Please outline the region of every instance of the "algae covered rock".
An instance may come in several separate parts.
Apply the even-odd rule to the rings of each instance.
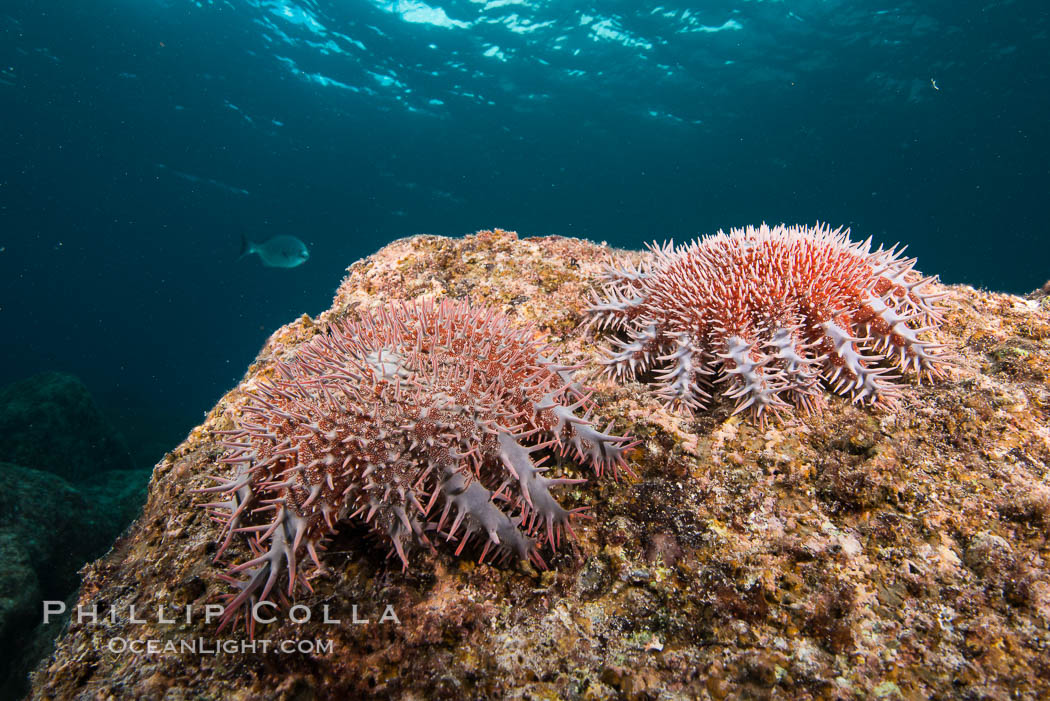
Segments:
[[[425,236],[402,240],[351,266],[329,310],[314,319],[304,316],[275,331],[247,373],[185,441],[156,465],[142,515],[108,555],[86,567],[77,604],[105,613],[105,623],[74,619],[33,679],[33,698],[632,698],[1044,697],[1050,693],[1050,588],[1045,491],[1050,453],[1050,332],[1050,308],[1035,300],[949,285],[939,338],[955,355],[955,364],[934,384],[902,380],[899,401],[891,410],[860,407],[834,396],[821,414],[785,417],[762,426],[739,417],[725,401],[691,420],[667,411],[636,382],[620,385],[600,378],[600,345],[583,328],[584,310],[611,250],[589,242],[554,237],[523,239],[497,229],[457,240]],[[270,611],[251,641],[240,628],[219,633],[204,611],[229,588],[213,561],[222,527],[208,519],[197,493],[229,464],[226,436],[247,392],[327,327],[384,303],[421,297],[467,299],[536,325],[594,393],[596,422],[642,441],[626,457],[634,474],[566,486],[566,504],[589,507],[590,518],[573,525],[577,537],[541,571],[526,565],[496,566],[455,558],[449,543],[413,552],[406,570],[361,527],[345,527],[328,544],[323,570],[309,579],[310,589]],[[235,538],[229,549],[241,563],[253,556],[246,539]],[[569,460],[551,465],[569,479],[589,476]]]

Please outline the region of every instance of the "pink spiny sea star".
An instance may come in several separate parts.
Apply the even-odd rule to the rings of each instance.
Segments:
[[[657,396],[671,408],[690,412],[705,408],[720,384],[722,395],[738,401],[734,413],[749,409],[762,421],[767,412],[776,413],[792,405],[811,411],[823,403],[822,385],[861,402],[890,404],[900,395],[893,371],[914,371],[920,376],[942,376],[947,359],[940,344],[924,338],[942,318],[936,302],[942,295],[928,289],[935,277],[922,277],[896,247],[871,251],[871,239],[861,243],[850,242],[847,231],[821,226],[763,226],[720,233],[680,247],[652,244],[650,258],[640,266],[607,267],[602,295],[596,295],[588,312],[594,325],[623,332],[613,339],[606,363],[607,370],[617,378],[638,377],[653,370]]]
[[[516,323],[496,310],[447,301],[389,305],[334,327],[299,348],[291,360],[276,363],[277,378],[252,383],[224,444],[232,475],[214,477],[218,484],[203,491],[221,494],[223,499],[206,505],[224,529],[216,560],[226,553],[236,533],[249,533],[253,558],[232,567],[223,578],[238,590],[228,596],[223,626],[244,606],[268,600],[284,573],[288,597],[300,585],[310,588],[303,564],[306,554],[319,571],[324,542],[344,519],[361,518],[408,566],[408,546],[415,542],[431,546],[427,532],[458,540],[457,556],[469,541],[480,541],[480,559],[518,557],[546,567],[531,536],[542,534],[552,549],[571,528],[571,521],[582,509],[562,509],[548,489],[585,480],[547,477],[531,455],[549,448],[590,464],[598,474],[626,466],[624,454],[634,443],[591,425],[589,394],[570,377],[572,368],[552,363],[533,326]]]

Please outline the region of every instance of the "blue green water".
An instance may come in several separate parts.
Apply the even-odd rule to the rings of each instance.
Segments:
[[[746,223],[828,221],[885,243],[908,242],[922,269],[943,279],[1016,292],[1034,289],[1050,276],[1045,214],[1050,188],[1048,13],[1046,0],[803,0],[672,3],[540,1],[145,0],[54,2],[7,0],[0,6],[0,278],[0,385],[52,368],[78,375],[123,432],[139,464],[151,465],[237,380],[271,330],[300,314],[323,311],[348,264],[398,237],[419,233],[460,235],[495,225],[528,235],[565,234],[636,247],[646,240],[688,237]],[[272,269],[237,257],[242,233],[254,239],[289,233],[308,243],[312,258],[298,269]]]

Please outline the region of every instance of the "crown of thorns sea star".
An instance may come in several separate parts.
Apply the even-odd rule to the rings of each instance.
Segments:
[[[871,241],[851,242],[846,231],[819,224],[812,226],[749,227],[722,232],[682,246],[651,244],[649,258],[640,265],[607,266],[602,289],[587,310],[592,327],[617,331],[604,363],[609,374],[620,379],[637,378],[652,372],[656,394],[669,409],[689,413],[706,408],[715,393],[737,401],[734,414],[748,409],[759,420],[793,406],[808,412],[824,405],[823,388],[864,403],[890,405],[898,398],[900,374],[911,371],[920,378],[942,376],[948,360],[942,346],[929,336],[943,318],[936,302],[944,295],[929,289],[935,279],[914,271],[915,259],[903,257],[903,248],[871,250]]]
[[[228,596],[222,626],[244,610],[277,594],[292,597],[298,584],[310,589],[303,562],[319,571],[324,543],[345,519],[360,519],[397,554],[406,569],[413,543],[433,548],[428,534],[458,541],[457,555],[473,540],[481,546],[479,561],[517,557],[546,568],[534,536],[555,549],[584,508],[565,510],[550,493],[552,487],[586,480],[545,477],[543,463],[553,451],[590,465],[598,475],[627,467],[624,454],[636,443],[592,425],[590,393],[572,379],[573,367],[555,364],[533,325],[516,323],[498,310],[449,301],[391,304],[332,327],[297,349],[290,361],[277,361],[273,378],[248,385],[246,399],[233,418],[236,428],[225,433],[227,475],[212,477],[219,484],[199,491],[221,495],[206,507],[224,529],[216,560],[223,558],[237,533],[247,534],[254,557],[231,567],[222,577],[235,588]],[[531,455],[546,449],[547,456],[535,462]]]

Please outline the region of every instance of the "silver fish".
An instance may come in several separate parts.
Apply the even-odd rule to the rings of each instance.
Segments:
[[[250,242],[243,234],[242,237],[240,259],[252,254],[258,254],[263,264],[268,267],[289,268],[297,267],[309,259],[309,251],[306,245],[296,237],[285,235],[276,236],[261,243]]]

